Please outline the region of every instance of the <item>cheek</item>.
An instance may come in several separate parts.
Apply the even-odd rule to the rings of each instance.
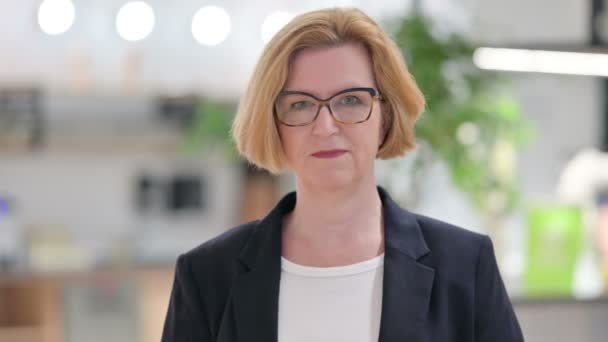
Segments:
[[[284,154],[286,155],[288,159],[290,154],[289,151],[289,143],[288,138],[289,136],[285,129],[283,125],[277,125],[277,131],[278,131],[282,149]]]
[[[289,127],[280,125],[278,129],[284,153],[291,162],[292,157],[297,154],[296,151],[298,148],[299,142],[298,144],[299,139],[297,130],[295,130]]]
[[[358,129],[351,131],[348,138],[350,142],[354,145],[361,155],[361,157],[368,159],[371,157],[375,158],[379,147],[380,139],[381,141],[380,132],[381,128],[377,122],[373,122],[370,120],[367,125],[361,125],[361,127],[357,127]]]
[[[370,135],[370,144],[376,151],[382,142],[383,138],[383,133],[384,129],[382,125],[383,123],[383,117],[379,110],[374,113],[373,121],[370,119],[369,135]]]
[[[392,120],[389,115],[386,107],[383,107],[381,111],[378,114],[378,139],[377,143],[378,149],[383,145],[388,135],[388,132],[392,123]]]

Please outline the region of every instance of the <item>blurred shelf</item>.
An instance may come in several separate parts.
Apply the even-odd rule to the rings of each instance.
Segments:
[[[562,305],[594,305],[599,304],[604,305],[608,305],[608,293],[600,296],[591,298],[558,297],[513,297],[511,300],[514,306],[539,306]]]
[[[0,341],[20,342],[24,342],[41,341],[43,338],[41,334],[41,330],[39,326],[0,326]]]
[[[608,335],[608,327],[606,323],[608,316],[608,297],[603,296],[591,299],[578,299],[570,297],[538,298],[525,298],[513,299],[514,309],[520,323],[526,341],[531,342],[549,341],[554,342],[605,342]]]
[[[120,289],[129,289],[134,295],[129,297],[135,305],[128,313],[128,318],[139,323],[128,326],[136,332],[137,337],[129,338],[129,341],[137,342],[160,341],[161,334],[173,281],[174,267],[166,265],[132,265],[128,267],[102,269],[86,271],[52,272],[8,272],[0,273],[0,342],[53,342],[74,341],[83,340],[77,338],[87,326],[81,322],[95,321],[96,317],[108,318],[117,307],[116,296],[121,293]],[[121,333],[124,326],[111,319],[94,323],[104,327],[97,336],[114,336]],[[79,303],[85,307],[75,305],[75,299],[80,299]],[[105,335],[103,329],[108,330]]]
[[[109,152],[122,154],[136,152],[150,152],[175,154],[179,152],[180,146],[183,142],[183,137],[177,132],[166,129],[145,129],[141,128],[135,129],[104,127],[70,127],[70,129],[65,128],[60,131],[51,131],[42,143],[40,149],[47,152],[54,151],[77,153],[81,152],[92,153],[100,153]],[[26,137],[17,134],[0,136],[0,152],[21,153],[29,151]]]
[[[126,279],[137,279],[158,276],[156,275],[164,276],[174,271],[174,265],[164,264],[166,265],[138,265],[119,267],[114,267],[86,270],[60,271],[26,271],[0,272],[0,286],[15,284],[28,284],[36,282],[47,281],[63,283],[77,281],[85,281],[120,277]]]

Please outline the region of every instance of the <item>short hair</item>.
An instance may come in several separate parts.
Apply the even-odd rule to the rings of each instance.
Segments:
[[[424,109],[425,99],[408,69],[398,46],[375,21],[359,9],[351,8],[330,8],[305,13],[296,17],[280,30],[267,44],[254,70],[246,90],[241,98],[237,112],[232,125],[232,135],[239,153],[251,163],[272,173],[279,173],[286,169],[286,160],[273,111],[276,98],[286,83],[292,58],[299,51],[310,48],[328,48],[350,43],[362,43],[369,53],[376,82],[382,97],[382,121],[386,134],[377,154],[378,159],[387,159],[401,156],[416,146],[414,124]]]

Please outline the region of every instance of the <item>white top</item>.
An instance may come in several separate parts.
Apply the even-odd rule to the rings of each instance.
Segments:
[[[346,266],[330,267],[313,267],[296,264],[282,257],[278,318],[278,342],[378,342],[381,311],[384,254],[371,259]]]

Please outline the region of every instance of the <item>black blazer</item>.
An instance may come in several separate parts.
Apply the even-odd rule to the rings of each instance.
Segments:
[[[498,270],[491,241],[487,236],[478,234],[426,217],[409,212],[399,207],[383,189],[378,187],[383,206],[385,228],[385,253],[382,307],[379,342],[512,342],[523,341],[522,333]],[[162,337],[163,342],[221,342],[246,341],[277,342],[278,298],[280,285],[281,229],[283,216],[294,208],[297,194],[291,193],[284,197],[264,219],[237,226],[178,257],[174,282]]]

